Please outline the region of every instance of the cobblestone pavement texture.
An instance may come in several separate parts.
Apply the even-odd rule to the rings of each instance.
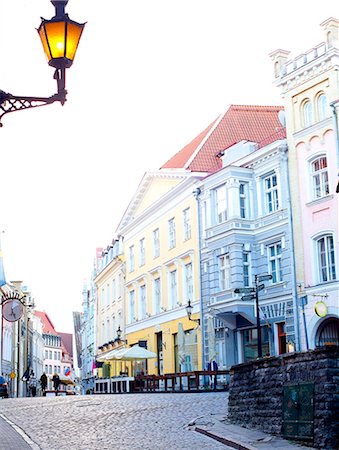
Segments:
[[[31,450],[30,444],[29,446],[20,434],[8,423],[4,419],[0,417],[0,450]]]
[[[43,450],[75,450],[118,449],[123,448],[127,450],[223,450],[228,449],[225,445],[194,431],[194,427],[189,426],[195,419],[217,415],[227,416],[227,393],[221,391],[215,393],[179,394],[143,394],[53,397],[7,399],[0,403],[0,413],[17,425]],[[17,450],[16,447],[1,447],[1,450]]]

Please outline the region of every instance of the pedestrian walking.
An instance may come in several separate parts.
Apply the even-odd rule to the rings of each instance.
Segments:
[[[43,396],[45,396],[47,385],[47,376],[44,371],[44,373],[41,375],[40,380],[40,384]]]
[[[54,389],[56,392],[56,396],[57,394],[59,389],[60,383],[60,379],[57,373],[56,372],[53,376],[52,380],[53,382]]]
[[[37,380],[33,371],[31,371],[28,382],[30,391],[32,397],[34,397],[36,396],[37,384]]]

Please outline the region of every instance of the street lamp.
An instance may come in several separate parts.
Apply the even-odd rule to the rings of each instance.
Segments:
[[[119,325],[117,330],[116,331],[117,336],[115,340],[117,342],[125,342],[125,343],[128,341],[121,339],[122,331],[120,327],[120,325]]]
[[[258,292],[265,288],[265,285],[261,282],[270,280],[273,278],[271,274],[264,274],[260,275],[255,275],[255,287],[236,288],[233,293],[240,294],[246,294],[240,300],[246,301],[255,300],[256,304],[256,320],[257,336],[258,358],[262,358],[262,344],[260,322],[259,299]]]
[[[193,319],[191,318],[192,312],[193,307],[192,307],[190,299],[189,298],[187,305],[186,304],[186,309],[187,315],[189,320],[197,323],[200,325],[200,319]]]
[[[57,83],[57,93],[49,97],[33,97],[15,96],[0,90],[0,127],[2,127],[1,119],[5,114],[25,109],[48,105],[57,101],[64,105],[67,92],[65,88],[66,80],[66,76],[65,72],[73,63],[82,32],[85,24],[80,24],[70,19],[64,10],[69,0],[50,0],[55,8],[55,15],[51,20],[46,20],[42,18],[42,22],[37,30],[41,40],[49,65],[55,68],[54,77]]]

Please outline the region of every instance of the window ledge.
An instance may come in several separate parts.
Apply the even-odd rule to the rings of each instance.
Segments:
[[[320,198],[312,200],[306,203],[306,206],[312,206],[323,203],[323,202],[328,201],[333,199],[333,194],[329,194],[329,195],[324,196]]]

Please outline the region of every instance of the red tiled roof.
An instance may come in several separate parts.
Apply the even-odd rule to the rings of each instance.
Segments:
[[[222,165],[221,160],[216,156],[222,151],[240,141],[247,141],[259,143],[263,142],[267,145],[277,139],[277,129],[281,130],[281,125],[278,118],[278,112],[284,108],[280,106],[264,106],[230,105],[225,114],[217,120],[189,144],[170,159],[162,168],[185,168],[194,172],[207,172],[211,173],[220,169]]]
[[[56,335],[60,334],[58,333],[57,333],[51,320],[46,312],[36,311],[35,309],[34,314],[41,319],[43,326],[43,332],[46,333]]]
[[[217,121],[214,121],[202,132],[181,150],[178,152],[168,161],[161,167],[162,169],[171,168],[179,168],[184,167],[189,159],[207,135],[215,123]]]
[[[72,338],[73,338],[72,334],[68,333],[62,333],[61,332],[57,333],[61,336],[62,347],[64,347],[66,351],[70,356],[71,357],[73,357],[73,351]]]

